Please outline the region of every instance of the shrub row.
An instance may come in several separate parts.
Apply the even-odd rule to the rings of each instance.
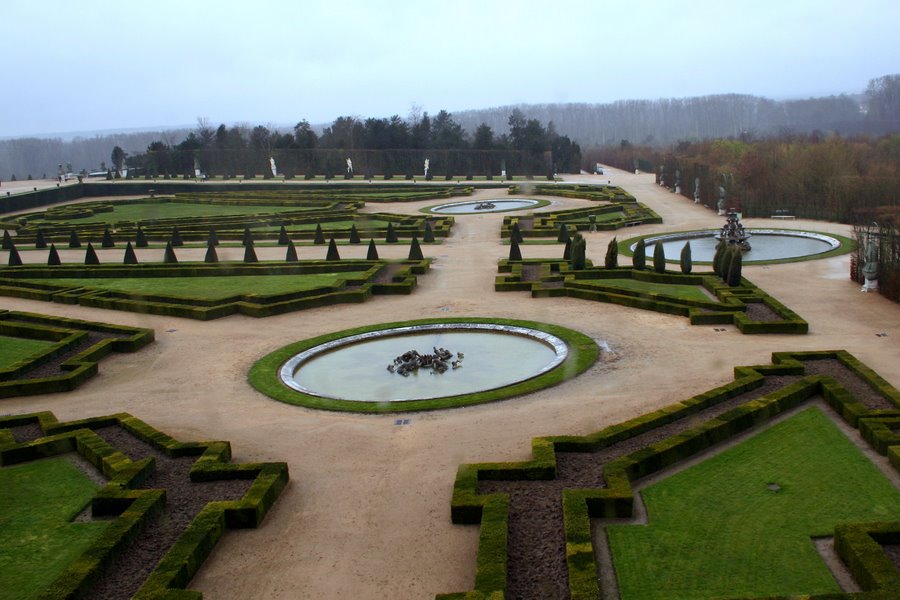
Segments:
[[[881,385],[882,380],[846,351],[773,353],[773,364],[750,367],[735,367],[735,378],[733,382],[686,400],[585,436],[559,436],[532,439],[532,460],[524,462],[465,464],[458,468],[451,505],[453,523],[481,524],[475,591],[463,594],[447,594],[439,598],[486,598],[496,593],[501,598],[506,586],[506,539],[508,528],[508,497],[504,494],[478,495],[478,481],[548,479],[555,477],[556,452],[594,452],[694,414],[701,410],[760,387],[768,375],[803,375],[803,360],[834,357],[845,364],[856,363],[865,381]],[[598,598],[600,593],[590,528],[590,519],[631,517],[633,507],[632,481],[656,472],[697,454],[720,442],[767,421],[817,395],[826,393],[825,387],[841,387],[831,377],[809,376],[759,398],[750,401],[696,426],[607,463],[603,471],[606,487],[601,489],[567,489],[562,494],[570,597],[575,598]],[[869,532],[878,532],[880,543],[900,543],[900,523],[854,525],[838,528],[835,542],[839,552],[865,589],[900,590],[900,572],[886,557]],[[892,399],[900,393],[888,385],[885,391]],[[900,445],[890,448],[900,456]]]
[[[11,436],[0,437],[0,465],[12,464],[75,451],[91,462],[110,479],[91,502],[94,516],[116,516],[104,533],[53,582],[40,594],[43,599],[65,599],[87,595],[105,567],[115,568],[114,560],[140,533],[140,529],[165,505],[165,491],[137,489],[154,470],[154,459],[133,462],[95,433],[91,429],[118,424],[171,456],[200,455],[191,470],[191,480],[196,481],[235,479],[253,479],[250,489],[241,500],[209,503],[180,536],[137,592],[135,598],[201,597],[197,592],[179,594],[175,591],[187,585],[226,528],[257,527],[286,485],[289,477],[286,463],[230,464],[230,446],[227,442],[181,443],[126,413],[59,424],[52,414],[44,412],[12,417],[0,417],[0,429],[27,423],[38,423],[46,436],[21,444],[10,443]]]
[[[661,217],[648,207],[638,203],[629,204],[620,203],[608,205],[544,212],[533,215],[532,227],[520,227],[521,235],[525,238],[535,238],[558,237],[561,224],[572,230],[583,231],[590,230],[592,226],[598,230],[615,230],[623,227],[644,224],[657,224],[662,223]],[[509,238],[513,223],[522,223],[522,216],[506,216],[501,226],[501,237]],[[623,216],[615,219],[596,219],[600,216],[621,212]],[[596,220],[592,223],[592,215]]]
[[[30,313],[7,311],[0,311],[0,332],[14,332],[19,337],[59,341],[48,350],[0,371],[0,398],[68,391],[76,388],[98,372],[98,361],[112,352],[135,352],[154,340],[154,330],[99,323]],[[26,379],[20,377],[31,369],[50,362],[70,350],[76,344],[80,343],[90,331],[116,335],[98,341],[76,355],[65,360],[59,367],[64,373],[59,375]]]

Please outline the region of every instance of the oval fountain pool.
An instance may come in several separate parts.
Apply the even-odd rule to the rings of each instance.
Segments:
[[[841,242],[833,237],[819,233],[791,230],[749,229],[751,249],[743,254],[743,262],[754,262],[791,259],[805,257],[812,257],[841,247]],[[667,260],[677,260],[686,241],[690,241],[693,261],[711,262],[715,253],[717,241],[715,237],[719,230],[706,230],[702,231],[676,233],[645,238],[647,256],[653,255],[656,243],[662,242]],[[629,246],[633,253],[636,242]]]
[[[354,335],[315,346],[291,358],[281,367],[280,378],[285,384],[297,391],[326,398],[353,400],[359,402],[399,402],[461,395],[499,388],[537,376],[561,364],[568,354],[566,343],[556,336],[529,328],[493,324],[462,323],[422,325],[394,328]],[[394,359],[414,349],[421,355],[431,354],[435,348],[448,350],[452,355],[446,362],[448,369],[441,373],[429,368],[420,368],[405,375],[387,367],[395,364]]]
[[[519,210],[526,208],[533,208],[547,204],[548,202],[534,199],[515,198],[511,199],[495,199],[483,201],[477,201],[457,202],[428,207],[428,212],[440,214],[478,214],[500,212]]]

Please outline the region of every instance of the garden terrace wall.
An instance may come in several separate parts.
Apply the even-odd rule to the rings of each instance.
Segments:
[[[458,524],[481,524],[474,591],[436,596],[442,600],[504,597],[506,590],[507,546],[509,502],[507,494],[478,494],[478,481],[554,479],[556,475],[556,452],[595,452],[678,420],[688,418],[699,411],[761,387],[767,376],[803,375],[805,361],[830,358],[858,368],[854,371],[863,381],[900,405],[900,393],[846,351],[773,353],[773,364],[736,368],[733,382],[633,419],[584,436],[557,436],[532,439],[532,460],[520,462],[463,464],[458,467],[451,504],[451,519]],[[829,376],[806,376],[704,422],[608,462],[603,468],[606,488],[562,490],[564,532],[570,598],[601,598],[590,524],[592,518],[631,518],[634,502],[632,481],[676,464],[736,435],[762,424],[817,395],[826,394],[826,387],[841,389],[839,396],[852,399],[850,392]],[[900,544],[900,523],[841,524],[836,530],[835,547],[865,590],[874,590],[873,595],[828,594],[820,598],[883,600],[894,597],[900,589],[900,571],[887,558],[876,542]],[[868,411],[867,416],[876,417],[881,411]],[[900,454],[900,445],[890,448]]]
[[[102,535],[40,594],[43,599],[61,599],[87,596],[104,569],[116,569],[115,560],[140,533],[141,527],[160,511],[165,503],[165,489],[136,489],[154,471],[154,458],[133,462],[91,429],[117,425],[170,456],[198,456],[189,473],[192,481],[238,479],[253,480],[248,490],[240,500],[210,502],[181,534],[142,585],[135,598],[186,597],[199,598],[200,594],[193,592],[175,593],[187,586],[226,528],[257,527],[287,484],[289,477],[287,465],[279,462],[232,464],[229,442],[181,443],[126,413],[59,424],[51,413],[44,412],[0,418],[0,450],[0,465],[8,465],[76,451],[101,471],[110,480],[94,497],[91,508],[94,516],[112,516],[116,517]],[[13,441],[6,428],[29,423],[37,423],[45,435],[35,440],[19,444]]]

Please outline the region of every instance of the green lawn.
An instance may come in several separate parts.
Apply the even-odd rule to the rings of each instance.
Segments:
[[[725,452],[645,489],[643,495],[649,513],[649,525],[612,525],[608,529],[622,600],[679,600],[837,592],[841,591],[812,544],[810,536],[831,536],[838,521],[900,520],[900,493],[840,431],[820,409],[810,408]],[[781,490],[769,490],[769,484],[777,484]]]
[[[586,283],[608,288],[612,287],[631,291],[662,294],[682,299],[715,302],[700,286],[692,285],[653,283],[623,278],[621,279],[604,279],[578,280],[579,283]]]
[[[141,295],[162,295],[217,300],[240,294],[254,294],[262,296],[316,288],[332,285],[348,277],[351,273],[326,273],[320,274],[182,277],[110,278],[62,278],[31,280],[23,280],[32,283],[37,283],[78,286],[131,293]]]
[[[161,202],[159,203],[115,204],[115,211],[98,213],[91,216],[77,219],[77,223],[114,223],[120,221],[129,221],[133,222],[147,220],[192,217],[225,216],[249,214],[267,214],[303,210],[303,207],[291,206],[276,206],[246,205],[238,206],[198,203]]]
[[[13,364],[45,350],[54,345],[54,342],[15,337],[4,336],[0,335],[0,369],[6,368]]]
[[[37,591],[46,587],[58,575],[102,533],[109,523],[70,523],[71,519],[87,505],[97,488],[84,474],[64,458],[55,458],[0,468],[0,578],[0,594],[7,600],[28,598]]]

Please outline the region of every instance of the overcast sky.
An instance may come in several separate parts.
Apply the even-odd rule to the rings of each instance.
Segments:
[[[871,78],[900,72],[900,0],[740,0],[573,1],[569,0],[452,1],[188,0],[168,1],[4,0],[0,9],[0,137],[123,128],[194,125],[200,116],[213,123],[292,124],[304,118],[313,123],[330,122],[342,114],[369,117],[406,116],[414,104],[433,114],[442,108],[453,111],[521,103],[588,102],[679,97],[726,93],[746,93],[779,99],[862,92]]]

